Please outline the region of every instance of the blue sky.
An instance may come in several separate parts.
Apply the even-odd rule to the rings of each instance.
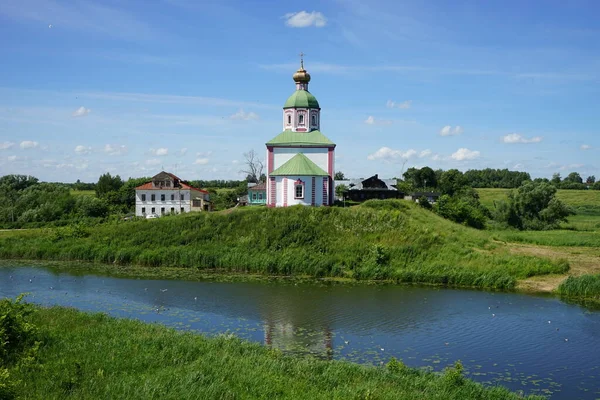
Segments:
[[[163,169],[187,179],[240,179],[244,152],[253,149],[264,155],[264,143],[281,132],[281,107],[295,87],[291,77],[299,64],[298,52],[305,52],[305,68],[313,75],[309,88],[322,105],[321,131],[336,143],[336,168],[350,177],[399,176],[405,168],[428,166],[445,169],[504,168],[528,171],[535,177],[577,171],[583,176],[600,175],[600,21],[600,4],[596,1],[433,1],[429,2],[336,0],[315,2],[164,0],[117,1],[1,0],[0,9],[0,174],[30,174],[47,181],[96,181],[103,172],[129,177],[151,176]]]

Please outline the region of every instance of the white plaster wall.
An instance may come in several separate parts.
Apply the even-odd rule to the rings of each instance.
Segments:
[[[274,163],[273,170],[278,168],[289,160],[298,153],[303,153],[303,154],[326,172],[328,172],[328,148],[284,148],[276,147],[273,149],[274,153]]]
[[[287,179],[287,206],[300,205],[310,206],[312,203],[312,176],[289,176]],[[284,200],[284,177],[276,177],[277,198],[276,205],[278,207],[283,207],[286,202]],[[323,177],[316,177],[315,188],[315,206],[319,206],[323,204],[323,198],[322,183]],[[294,199],[295,191],[295,182],[299,179],[305,182],[305,191],[303,199]]]
[[[164,190],[136,190],[136,199],[135,216],[145,216],[141,209],[145,207],[145,214],[147,215],[152,213],[153,206],[155,209],[154,213],[160,216],[162,207],[165,207],[165,214],[170,213],[173,206],[175,213],[180,213],[180,208],[184,208],[184,212],[190,212],[190,190],[173,190],[166,189]],[[146,194],[146,201],[142,201],[142,194]],[[151,201],[151,195],[155,194],[155,201]],[[160,200],[163,193],[165,196],[165,201]],[[171,200],[171,195],[175,194],[175,200]],[[184,196],[184,200],[180,200],[180,194]]]

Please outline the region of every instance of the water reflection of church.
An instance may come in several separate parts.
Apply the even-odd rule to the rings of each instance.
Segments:
[[[264,326],[264,343],[267,347],[278,349],[285,352],[296,353],[308,353],[329,360],[333,359],[333,337],[331,329],[324,327],[317,330],[302,328],[302,325],[296,325],[289,321],[280,321],[276,322],[266,319]]]

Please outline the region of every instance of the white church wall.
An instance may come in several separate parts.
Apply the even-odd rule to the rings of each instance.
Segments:
[[[298,205],[303,205],[308,206],[312,205],[313,199],[313,187],[312,185],[313,177],[307,176],[290,176],[286,177],[276,177],[277,198],[276,205],[278,207]],[[314,198],[314,205],[317,206],[323,205],[323,196],[322,183],[323,177],[315,177]],[[303,198],[295,199],[295,185],[298,180],[304,181],[304,194]]]

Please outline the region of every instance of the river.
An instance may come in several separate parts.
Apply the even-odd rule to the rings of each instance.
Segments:
[[[293,353],[310,353],[317,357],[380,365],[395,356],[410,366],[440,371],[460,359],[469,377],[487,385],[499,384],[527,394],[544,394],[553,399],[600,399],[600,312],[565,303],[556,298],[507,293],[389,285],[353,285],[281,282],[275,283],[241,282],[231,283],[128,279],[54,272],[51,268],[15,265],[0,268],[0,297],[16,297],[19,293],[29,292],[27,300],[38,304],[70,306],[86,311],[100,311],[118,317],[135,318],[211,335],[227,332]]]

